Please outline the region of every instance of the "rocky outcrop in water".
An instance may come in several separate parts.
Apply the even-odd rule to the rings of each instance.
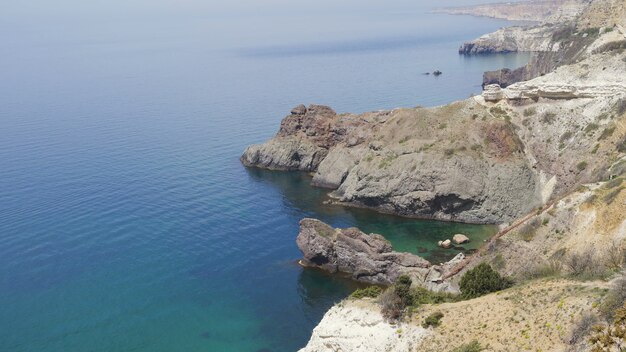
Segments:
[[[332,273],[339,272],[349,274],[355,280],[376,284],[390,285],[401,275],[410,275],[416,284],[438,291],[457,291],[456,287],[441,279],[449,267],[463,258],[462,254],[443,266],[435,266],[426,260],[414,254],[397,252],[393,251],[390,243],[383,236],[376,234],[366,234],[356,228],[336,229],[316,219],[303,219],[300,223],[300,231],[297,238],[297,244],[303,254],[302,264],[317,267]]]

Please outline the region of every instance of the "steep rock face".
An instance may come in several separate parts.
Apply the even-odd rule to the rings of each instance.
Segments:
[[[245,151],[241,158],[241,162],[247,166],[253,166],[276,170],[290,170],[311,171],[316,170],[321,161],[325,158],[329,150],[317,146],[306,139],[299,138],[285,137],[286,138],[275,139],[263,144],[249,146]]]
[[[408,351],[419,343],[423,338],[429,334],[429,330],[407,323],[392,324],[385,321],[378,306],[374,302],[363,300],[359,301],[348,300],[335,306],[328,311],[313,332],[309,342],[300,352],[342,351],[361,352],[384,351],[393,352]],[[403,332],[398,335],[398,331]]]
[[[412,154],[402,155],[393,160],[388,167],[379,169],[366,162],[357,165],[333,195],[340,201],[376,208],[382,211],[402,215],[481,223],[491,223],[510,220],[527,212],[530,206],[538,205],[535,175],[522,158],[514,158],[496,163],[462,154],[443,157],[437,153],[424,152],[416,155]],[[508,132],[492,131],[495,144],[509,136],[497,134]],[[407,165],[420,165],[411,172],[407,172]],[[425,160],[437,160],[437,162],[422,162]]]
[[[496,84],[503,88],[515,83],[528,79],[533,77],[528,77],[526,67],[522,67],[515,69],[510,69],[506,68],[498,70],[492,71],[486,71],[483,75],[483,89],[490,85]]]
[[[303,254],[303,264],[310,266],[314,266],[333,273],[338,272],[350,274],[353,279],[374,284],[392,284],[401,275],[410,275],[416,284],[432,289],[442,291],[454,291],[458,289],[441,279],[451,264],[442,266],[434,266],[426,260],[416,255],[406,253],[394,252],[390,243],[380,235],[374,234],[365,234],[356,228],[340,229],[335,229],[317,219],[303,219],[300,223],[300,231],[296,241]],[[455,261],[461,260],[456,257]]]
[[[364,156],[368,149],[364,147],[346,148],[339,147],[331,149],[328,155],[320,164],[313,178],[312,183],[315,186],[334,189],[339,187],[344,181],[350,171],[359,160]]]
[[[520,52],[547,51],[557,50],[558,48],[554,47],[551,38],[553,28],[550,24],[531,27],[511,27],[503,28],[495,32],[484,35],[477,39],[463,44],[459,49],[459,53],[467,55],[495,53]]]

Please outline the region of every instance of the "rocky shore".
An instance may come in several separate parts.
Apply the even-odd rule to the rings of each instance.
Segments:
[[[468,318],[445,318],[443,326],[464,341],[452,341],[439,329],[436,333],[414,326],[396,327],[384,322],[371,303],[340,303],[328,313],[303,351],[332,350],[374,350],[379,351],[449,350],[478,335],[496,350],[524,350],[555,346],[556,350],[586,350],[586,341],[567,337],[563,329],[573,329],[583,314],[595,314],[598,289],[608,287],[603,282],[536,281],[548,271],[572,275],[576,264],[564,265],[565,258],[597,258],[599,264],[607,259],[609,251],[621,248],[626,238],[626,36],[626,0],[597,0],[553,2],[574,4],[536,26],[506,28],[461,46],[461,54],[534,51],[528,66],[485,73],[483,94],[440,107],[398,109],[357,114],[339,114],[328,107],[317,105],[297,106],[283,119],[277,135],[266,143],[247,147],[240,160],[249,167],[312,172],[314,185],[327,188],[336,204],[365,207],[402,216],[494,224],[512,224],[473,256],[437,266],[415,255],[395,252],[381,235],[363,233],[357,229],[335,229],[315,219],[302,219],[297,241],[306,265],[333,272],[341,272],[363,282],[388,285],[404,274],[411,276],[414,284],[436,291],[456,292],[455,283],[463,273],[481,262],[488,262],[500,272],[517,279],[521,284],[505,292],[504,298],[492,294],[469,303],[450,303],[432,308],[447,312],[464,311]],[[490,329],[499,331],[512,323],[520,329],[491,335]],[[520,314],[528,318],[525,324],[508,318]],[[518,297],[535,297],[532,306]]]

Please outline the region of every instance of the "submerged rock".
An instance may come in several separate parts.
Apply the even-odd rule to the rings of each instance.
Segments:
[[[401,275],[411,275],[415,284],[437,291],[458,291],[456,287],[441,279],[451,265],[436,266],[424,259],[414,254],[397,252],[393,251],[391,244],[382,236],[377,234],[366,234],[356,228],[336,229],[318,220],[306,218],[300,222],[300,231],[297,238],[297,244],[303,254],[302,264],[309,266],[317,267],[332,273],[340,272],[350,274],[353,279],[370,283],[388,285],[393,283]]]

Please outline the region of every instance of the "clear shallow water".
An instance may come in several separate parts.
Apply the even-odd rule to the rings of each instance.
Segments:
[[[303,346],[323,313],[355,288],[355,283],[294,265],[300,254],[294,242],[300,218],[314,216],[337,226],[353,226],[386,235],[397,249],[418,252],[424,246],[430,259],[440,259],[433,243],[462,229],[478,239],[493,230],[485,227],[403,219],[362,210],[321,205],[325,191],[309,187],[306,175],[244,169],[237,159],[246,145],[268,139],[277,129],[280,119],[297,103],[323,103],[342,111],[364,111],[402,106],[438,105],[479,92],[483,70],[522,65],[527,58],[521,55],[492,56],[468,59],[455,54],[460,43],[506,24],[501,21],[427,14],[426,6],[398,0],[376,4],[272,1],[262,4],[250,1],[229,5],[196,1],[113,1],[90,4],[67,0],[57,2],[33,1],[4,6],[0,16],[0,35],[4,55],[0,56],[0,303],[0,351],[188,351],[291,351]],[[420,74],[435,69],[445,72],[437,78]]]

